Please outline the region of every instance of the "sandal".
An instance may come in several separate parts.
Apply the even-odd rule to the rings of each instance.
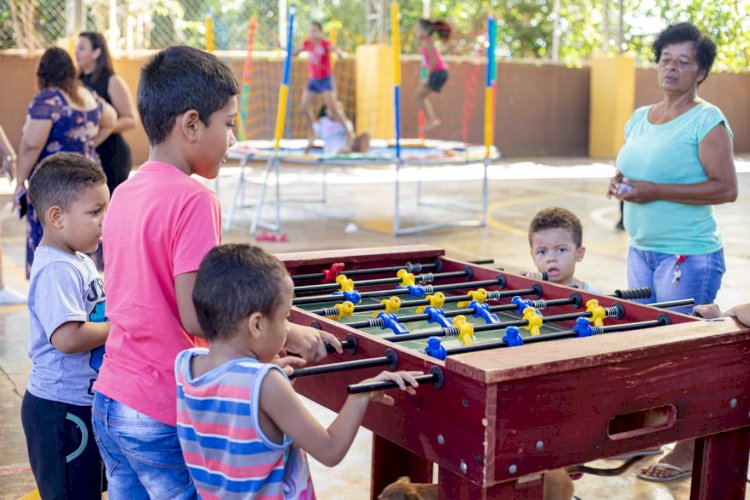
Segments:
[[[692,470],[686,470],[674,465],[668,463],[656,462],[649,467],[646,472],[642,472],[637,474],[638,477],[645,480],[662,483],[669,482],[692,476]],[[656,468],[660,468],[677,472],[677,474],[667,477],[661,477],[649,475],[649,473],[653,473]]]

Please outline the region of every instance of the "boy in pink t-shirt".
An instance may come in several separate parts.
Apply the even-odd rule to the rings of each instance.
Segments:
[[[176,427],[176,386],[173,367],[177,352],[198,345],[203,335],[191,300],[197,269],[206,252],[221,242],[220,204],[216,195],[189,175],[214,178],[235,140],[232,129],[236,117],[238,84],[229,67],[215,56],[190,47],[176,46],[163,50],[143,67],[137,93],[138,109],[151,146],[149,158],[136,175],[118,187],[109,208],[103,234],[106,245],[108,300],[107,315],[112,323],[104,360],[94,390],[93,423],[98,445],[106,466],[111,500],[151,498],[190,499],[198,497],[180,451]],[[311,362],[326,355],[323,338],[340,350],[340,344],[331,336],[308,328],[294,327],[286,347]],[[287,357],[277,362],[288,367],[305,364]]]

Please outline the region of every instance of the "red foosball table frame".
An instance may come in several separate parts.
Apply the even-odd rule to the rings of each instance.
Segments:
[[[315,326],[342,339],[353,335],[358,343],[355,352],[329,356],[325,363],[380,357],[388,348],[398,352],[398,370],[428,371],[437,365],[443,372],[443,387],[422,386],[414,398],[392,391],[397,403],[394,407],[371,405],[363,425],[373,432],[371,497],[402,475],[409,475],[414,482],[432,482],[432,463],[438,464],[438,486],[440,499],[542,498],[542,475],[546,471],[686,439],[697,439],[691,488],[691,499],[744,499],[750,440],[750,329],[731,319],[710,322],[611,297],[579,292],[585,301],[596,297],[604,307],[622,302],[626,314],[614,323],[640,322],[667,315],[672,325],[582,338],[574,338],[449,356],[444,362],[296,307],[292,308],[292,322]],[[446,258],[442,249],[421,245],[415,246],[285,254],[279,255],[292,275],[320,271],[342,261],[346,270],[440,261],[444,272],[472,267],[474,280],[492,279],[502,274],[506,279],[505,289],[522,289],[538,282],[511,274]],[[370,369],[299,378],[295,384],[296,391],[334,411],[340,409],[347,395],[347,387],[383,369]],[[567,298],[572,289],[541,281],[544,299]],[[544,315],[570,312],[570,305],[544,309]]]

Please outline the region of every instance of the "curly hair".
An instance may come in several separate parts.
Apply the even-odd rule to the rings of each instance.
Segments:
[[[582,246],[582,225],[579,218],[567,209],[559,207],[550,207],[541,210],[535,215],[530,224],[528,233],[529,243],[531,244],[533,235],[538,232],[549,229],[564,229],[571,233],[573,241],[578,249]]]
[[[716,57],[717,49],[715,42],[692,24],[688,22],[682,22],[669,26],[658,35],[652,46],[656,63],[660,62],[662,49],[669,45],[686,42],[693,42],[700,71],[705,69],[705,75],[698,83],[702,83],[707,77]]]
[[[66,93],[75,104],[82,105],[83,101],[78,94],[78,85],[80,85],[76,76],[76,68],[67,52],[57,47],[53,47],[44,51],[36,69],[36,81],[40,91],[50,87],[56,87]]]
[[[75,67],[71,57],[65,50],[55,47],[46,50],[42,56],[38,65],[36,74],[39,90],[43,90],[50,87],[57,87],[66,93],[75,104],[80,105],[84,104],[78,93],[79,82],[77,78]]]

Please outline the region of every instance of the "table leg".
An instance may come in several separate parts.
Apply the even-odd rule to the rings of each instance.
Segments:
[[[438,499],[443,500],[468,499],[479,500],[542,500],[544,492],[543,483],[541,475],[537,479],[523,480],[511,480],[485,488],[470,482],[465,477],[459,476],[447,470],[440,468],[438,474]]]
[[[394,443],[373,433],[371,477],[371,498],[376,498],[384,488],[402,476],[409,476],[412,482],[419,483],[432,483],[432,463]]]
[[[750,450],[750,428],[746,427],[701,438],[696,440],[690,500],[708,500],[712,499],[733,500],[744,500],[746,487],[746,476],[748,468],[748,454]]]

